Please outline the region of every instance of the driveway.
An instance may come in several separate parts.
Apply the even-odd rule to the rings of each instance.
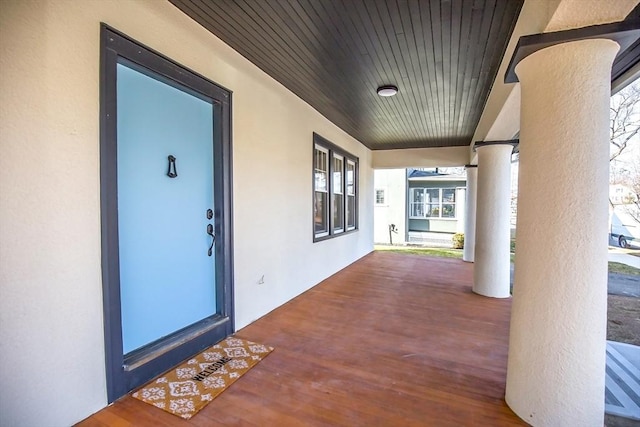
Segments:
[[[610,246],[608,253],[608,261],[612,262],[616,262],[624,264],[640,269],[640,256],[638,256],[640,251],[636,249],[626,249]]]
[[[640,276],[625,275],[614,273],[609,273],[608,282],[608,293],[614,295],[640,297]]]

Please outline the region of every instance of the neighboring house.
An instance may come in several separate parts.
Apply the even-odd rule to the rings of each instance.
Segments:
[[[407,236],[407,177],[405,169],[381,169],[374,171],[375,204],[374,211],[374,242],[386,244],[406,244]]]
[[[427,233],[442,233],[441,241],[450,241],[450,235],[464,230],[464,209],[466,189],[466,174],[440,172],[438,168],[409,168],[407,169],[379,170],[374,171],[374,181],[376,205],[374,216],[374,239],[376,243],[417,243],[425,241]]]
[[[611,184],[609,187],[609,197],[611,205],[621,205],[633,203],[636,199],[636,196],[632,189],[625,185],[621,184]]]

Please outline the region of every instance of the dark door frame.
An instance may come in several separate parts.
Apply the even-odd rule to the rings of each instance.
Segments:
[[[100,145],[102,272],[106,368],[108,401],[112,402],[121,396],[234,332],[233,291],[232,211],[231,92],[106,25],[101,23],[100,92]],[[216,280],[216,314],[128,354],[123,354],[120,289],[117,188],[117,136],[116,67],[119,62],[213,104],[214,181]]]

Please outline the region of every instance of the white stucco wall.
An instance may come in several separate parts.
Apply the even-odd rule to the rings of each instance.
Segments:
[[[461,147],[447,147],[406,149],[384,150],[374,150],[372,153],[372,165],[375,169],[396,168],[423,167],[456,167],[463,166],[469,162],[468,147],[465,146]]]
[[[31,1],[7,0],[0,7],[0,285],[0,426],[57,426],[73,424],[106,405],[100,245],[99,142],[99,23],[106,23],[233,91],[235,294],[237,328],[241,328],[372,250],[373,234],[373,175],[369,151],[166,1]],[[360,158],[359,232],[319,243],[312,243],[311,140],[314,131]],[[264,274],[264,284],[257,283]]]
[[[407,188],[406,169],[382,169],[374,171],[374,189],[385,189],[385,203],[381,205],[375,205],[374,210],[374,242],[378,243],[389,244],[389,224],[395,224],[397,233],[392,234],[393,244],[404,244],[407,230],[406,210],[407,204]]]

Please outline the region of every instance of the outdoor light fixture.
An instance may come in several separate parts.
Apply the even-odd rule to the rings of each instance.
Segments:
[[[377,92],[378,96],[388,97],[396,95],[398,91],[397,87],[393,85],[386,85],[378,87]]]

